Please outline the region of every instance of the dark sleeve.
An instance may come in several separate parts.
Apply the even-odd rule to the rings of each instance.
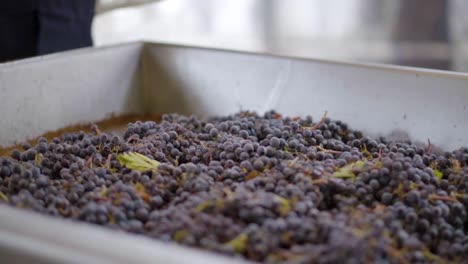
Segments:
[[[0,62],[2,62],[29,57],[36,55],[37,49],[38,24],[37,17],[37,8],[35,0],[6,0],[1,2],[0,7]]]
[[[40,0],[39,5],[38,17],[39,23],[38,54],[44,54],[91,46],[92,44],[91,27],[94,14],[95,0]]]

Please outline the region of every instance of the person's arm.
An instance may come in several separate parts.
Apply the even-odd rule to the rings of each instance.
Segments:
[[[133,6],[140,5],[152,2],[161,1],[159,0],[97,0],[96,2],[96,6],[95,13],[98,14],[113,10],[114,9]]]

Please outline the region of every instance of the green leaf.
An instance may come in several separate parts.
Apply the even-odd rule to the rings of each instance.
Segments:
[[[128,152],[126,153],[120,154],[116,157],[121,165],[133,170],[137,170],[138,171],[143,172],[151,170],[153,171],[157,170],[158,167],[160,163],[157,161],[149,158],[141,154],[134,152]]]
[[[364,166],[365,162],[364,160],[360,160],[355,162],[354,162],[347,165],[338,169],[338,170],[334,172],[332,176],[338,178],[342,178],[346,179],[349,178],[354,179],[356,176],[354,171],[357,170],[362,170]]]
[[[353,166],[354,168],[359,169],[363,169],[364,167],[365,161],[363,160],[359,160],[355,162]]]
[[[438,180],[442,180],[443,176],[443,173],[440,171],[436,169],[434,169],[433,172],[434,175]]]
[[[337,171],[333,173],[333,177],[340,178],[354,178],[356,177],[352,169],[346,168],[342,168]]]
[[[241,253],[245,250],[248,237],[246,234],[242,233],[241,233],[233,239],[225,243],[224,245],[229,247],[233,249],[235,253]]]

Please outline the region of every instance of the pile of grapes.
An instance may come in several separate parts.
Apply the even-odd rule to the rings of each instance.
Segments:
[[[389,142],[384,138],[372,139],[348,127],[345,123],[324,117],[320,119],[283,117],[273,111],[262,116],[249,112],[241,112],[231,116],[218,117],[203,121],[193,116],[165,115],[160,123],[149,121],[130,124],[122,137],[100,132],[96,126],[93,133],[69,133],[50,140],[41,137],[35,146],[23,145],[23,150],[14,150],[9,157],[0,158],[0,201],[16,207],[27,208],[41,213],[95,224],[230,255],[236,255],[252,261],[274,263],[458,263],[468,261],[468,148],[461,148],[452,152],[436,153],[430,143],[422,147],[408,142]]]

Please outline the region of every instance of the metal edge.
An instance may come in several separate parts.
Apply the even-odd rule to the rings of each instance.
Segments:
[[[85,263],[154,263],[177,264],[181,263],[206,264],[230,264],[251,263],[244,260],[226,256],[213,252],[168,242],[161,241],[140,235],[117,231],[83,222],[73,221],[40,214],[36,212],[0,204],[0,252],[6,252],[15,263],[27,263],[32,258],[41,263]]]
[[[269,52],[250,51],[237,49],[227,49],[216,47],[212,47],[192,45],[185,45],[181,43],[169,42],[162,41],[158,42],[139,40],[95,47],[89,47],[54,53],[42,56],[38,56],[4,63],[0,63],[0,69],[43,60],[51,60],[66,55],[71,55],[75,56],[83,53],[98,52],[123,46],[136,45],[141,45],[143,48],[147,45],[151,45],[189,49],[209,50],[221,52],[244,54],[257,55],[271,57],[291,59],[301,61],[307,61],[355,67],[376,69],[409,73],[420,75],[433,75],[443,77],[464,79],[468,79],[468,73],[433,69],[416,67],[395,65],[380,63],[375,63],[357,62],[345,60],[329,59],[315,58],[273,53]]]
[[[225,49],[216,47],[198,46],[167,42],[159,42],[143,41],[144,45],[150,45],[189,49],[211,50],[213,51],[242,54],[246,54],[278,58],[291,59],[299,61],[306,61],[347,66],[353,67],[377,69],[422,75],[429,75],[452,78],[468,79],[468,73],[425,68],[378,63],[374,63],[358,62],[345,60],[327,59],[289,55],[267,52],[249,51],[243,50]]]
[[[85,53],[87,54],[92,53],[97,53],[106,50],[114,49],[119,47],[132,46],[131,45],[144,47],[145,43],[140,41],[131,41],[133,42],[128,42],[111,45],[106,46],[94,47],[87,47],[71,50],[53,53],[45,55],[32,57],[8,62],[0,63],[0,70],[23,65],[26,64],[39,62],[47,60],[48,61],[63,58],[64,55],[69,56],[78,56]]]

